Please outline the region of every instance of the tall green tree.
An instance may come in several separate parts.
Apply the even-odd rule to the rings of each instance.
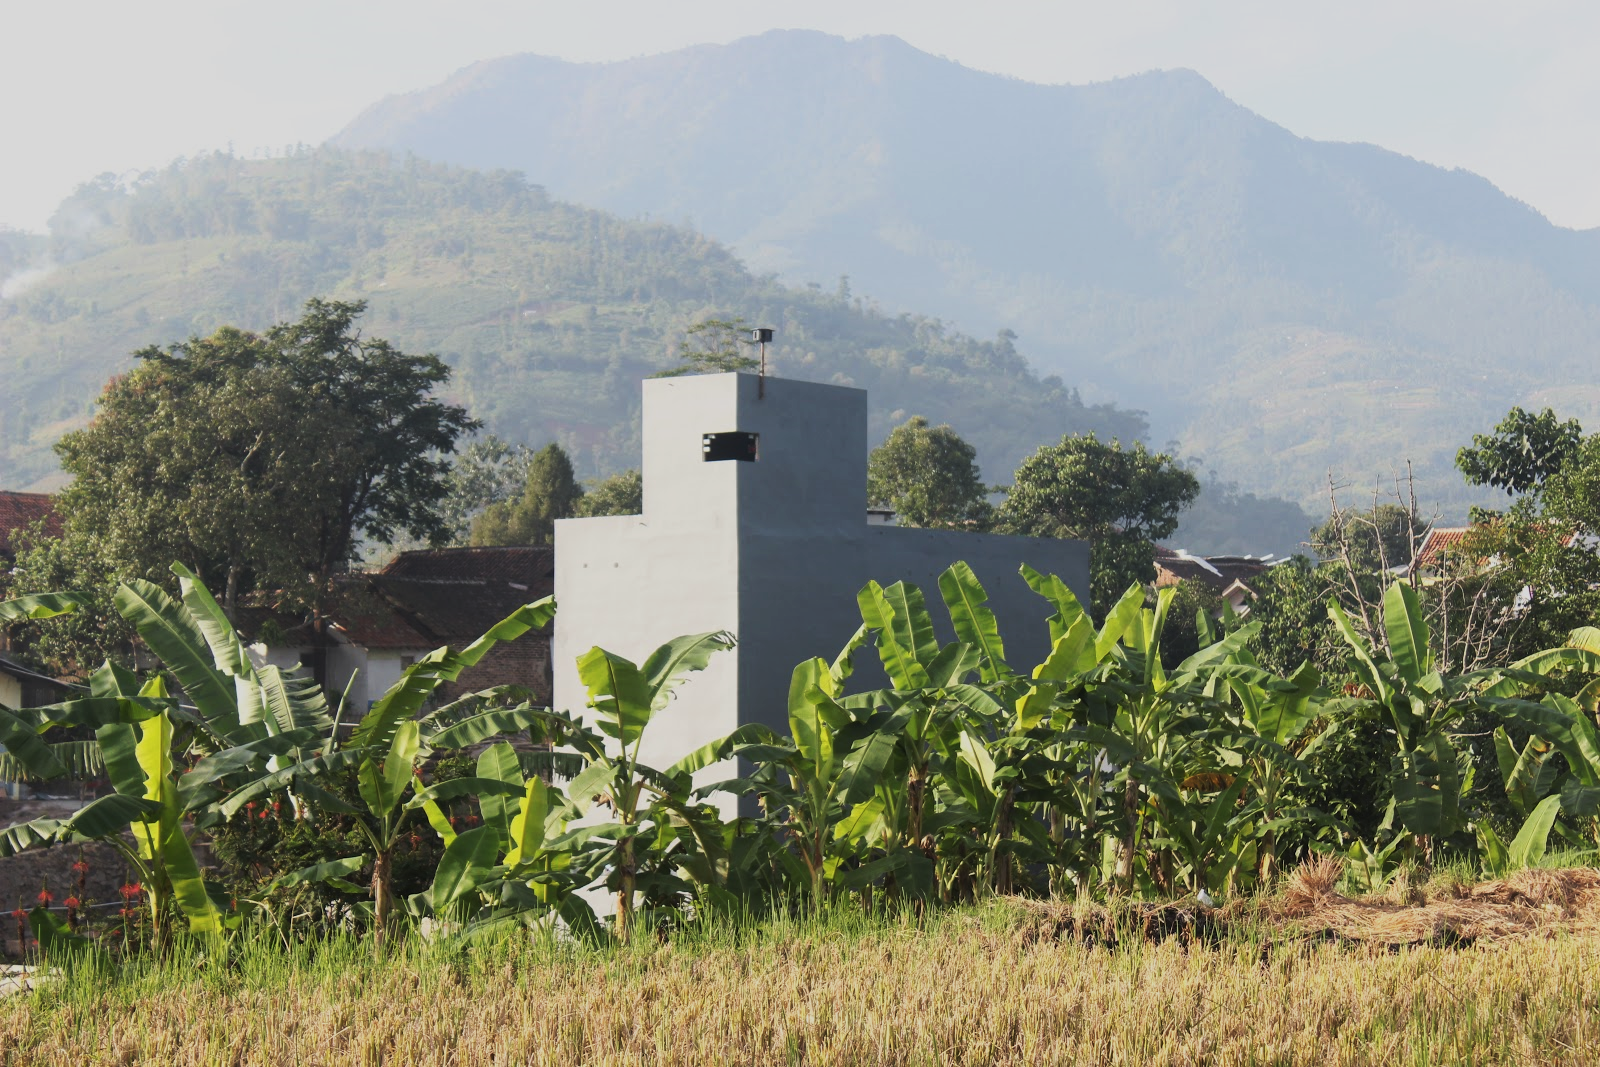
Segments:
[[[1600,593],[1592,588],[1597,562],[1593,546],[1600,533],[1600,436],[1585,436],[1577,420],[1559,421],[1548,407],[1536,416],[1514,407],[1489,435],[1474,435],[1473,445],[1459,450],[1456,464],[1470,483],[1500,488],[1515,498],[1504,512],[1474,508],[1476,527],[1462,550],[1460,564],[1492,575],[1503,592],[1501,601],[1518,604],[1512,653],[1520,654],[1561,642],[1573,628],[1591,624],[1600,610]]]
[[[1147,583],[1155,579],[1154,541],[1170,536],[1177,528],[1179,513],[1199,495],[1199,481],[1169,454],[1149,452],[1141,441],[1126,450],[1116,439],[1107,444],[1090,435],[1065,435],[1058,444],[1041,447],[1021,464],[997,514],[997,528],[1003,532],[1031,536],[1085,539],[1090,542],[1092,603],[1096,615],[1102,615],[1131,583]]]
[[[306,482],[319,488],[322,501],[311,543],[316,572],[324,582],[333,569],[354,558],[358,537],[386,544],[402,533],[416,539],[443,542],[450,532],[439,507],[447,495],[448,458],[461,434],[477,427],[464,408],[441,401],[431,394],[450,378],[450,367],[436,356],[404,354],[382,339],[364,338],[355,325],[366,303],[313,300],[299,320],[272,327],[266,335],[271,364],[287,367],[297,388],[335,420],[339,448],[323,456],[304,455]]]
[[[585,491],[576,508],[576,515],[584,517],[589,517],[642,514],[643,507],[641,471],[630,469],[593,483]]]
[[[475,425],[466,412],[431,395],[450,375],[438,357],[406,355],[381,340],[363,338],[355,325],[364,304],[312,300],[301,319],[256,335],[227,326],[206,337],[137,352],[138,366],[108,384],[87,427],[63,436],[56,449],[73,480],[56,501],[65,528],[62,543],[24,554],[10,586],[25,593],[66,578],[68,586],[106,590],[127,577],[170,582],[170,561],[186,560],[207,583],[223,590],[223,604],[231,616],[240,593],[254,586],[281,589],[316,615],[334,574],[355,557],[361,537],[384,543],[403,533],[422,540],[440,539],[449,532],[438,508],[446,493],[447,457],[460,434]]]
[[[534,454],[528,465],[526,479],[520,496],[488,507],[472,524],[470,543],[476,546],[552,544],[555,520],[574,517],[585,492],[577,480],[569,457],[558,444],[552,443]]]
[[[893,508],[902,524],[918,527],[985,530],[993,520],[993,509],[987,500],[988,488],[981,480],[975,450],[948,425],[930,426],[924,416],[914,416],[890,432],[885,441],[870,454],[868,469],[868,503]]]
[[[488,507],[519,495],[526,481],[528,467],[534,454],[526,445],[513,445],[493,434],[488,434],[473,441],[461,450],[452,465],[448,478],[449,491],[441,507],[444,518],[451,528],[453,540],[464,542],[468,539],[473,519]]]

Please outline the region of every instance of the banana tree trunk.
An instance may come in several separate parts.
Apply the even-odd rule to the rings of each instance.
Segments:
[[[1000,798],[996,815],[996,835],[992,858],[995,869],[995,889],[998,894],[1010,895],[1013,891],[1012,866],[1009,853],[1002,853],[1002,848],[1011,836],[1013,810],[1015,798],[1014,787],[1008,784]]]
[[[1264,832],[1260,844],[1258,874],[1260,887],[1269,888],[1277,876],[1278,866],[1276,851],[1276,835],[1274,830],[1269,829]],[[1275,819],[1275,798],[1276,788],[1269,768],[1264,776],[1263,787],[1263,820],[1269,824]]]
[[[914,848],[919,847],[922,839],[923,813],[926,779],[924,766],[914,765],[911,769],[907,786],[907,829],[908,845]]]
[[[634,897],[637,880],[634,846],[634,838],[630,835],[623,838],[621,860],[619,868],[620,884],[617,896],[616,931],[618,940],[625,944],[631,937],[634,913]]]
[[[1114,877],[1117,887],[1123,891],[1131,891],[1132,885],[1137,833],[1138,791],[1138,782],[1130,776],[1125,785],[1123,804],[1123,814],[1125,825],[1123,837],[1119,845]]]
[[[374,935],[375,947],[381,950],[384,946],[387,934],[387,922],[391,907],[391,865],[392,855],[389,849],[377,852],[373,870],[371,889],[374,905]]]

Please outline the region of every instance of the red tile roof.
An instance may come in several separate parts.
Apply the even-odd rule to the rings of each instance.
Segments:
[[[45,520],[45,532],[52,537],[60,537],[62,528],[60,518],[53,508],[53,498],[50,494],[0,491],[0,553],[13,558],[17,547],[13,544],[13,535],[22,529],[40,520]]]
[[[1446,557],[1457,553],[1473,529],[1470,525],[1460,527],[1433,527],[1425,534],[1412,562],[1411,568],[1413,572],[1438,566],[1445,562]]]

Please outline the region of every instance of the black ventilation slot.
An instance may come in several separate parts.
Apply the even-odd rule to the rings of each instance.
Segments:
[[[756,461],[758,454],[758,435],[754,433],[732,431],[728,432],[704,434],[702,438],[703,460],[708,462],[732,460],[750,462]]]

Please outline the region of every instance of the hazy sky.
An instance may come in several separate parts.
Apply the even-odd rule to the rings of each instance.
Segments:
[[[596,62],[734,39],[774,28],[810,27],[849,37],[888,33],[972,67],[1051,84],[1096,81],[1156,68],[1193,67],[1236,101],[1306,137],[1369,141],[1437,164],[1474,170],[1564,226],[1600,226],[1600,5],[1590,0],[1346,0],[1337,4],[1273,0],[1067,3],[1037,0],[817,0],[457,0],[449,5],[408,0],[157,1],[145,4],[0,0],[0,224],[40,230],[56,203],[78,183],[102,172],[150,169],[187,154],[231,145],[239,153],[324,140],[379,97],[432,84],[476,60],[525,51]]]

